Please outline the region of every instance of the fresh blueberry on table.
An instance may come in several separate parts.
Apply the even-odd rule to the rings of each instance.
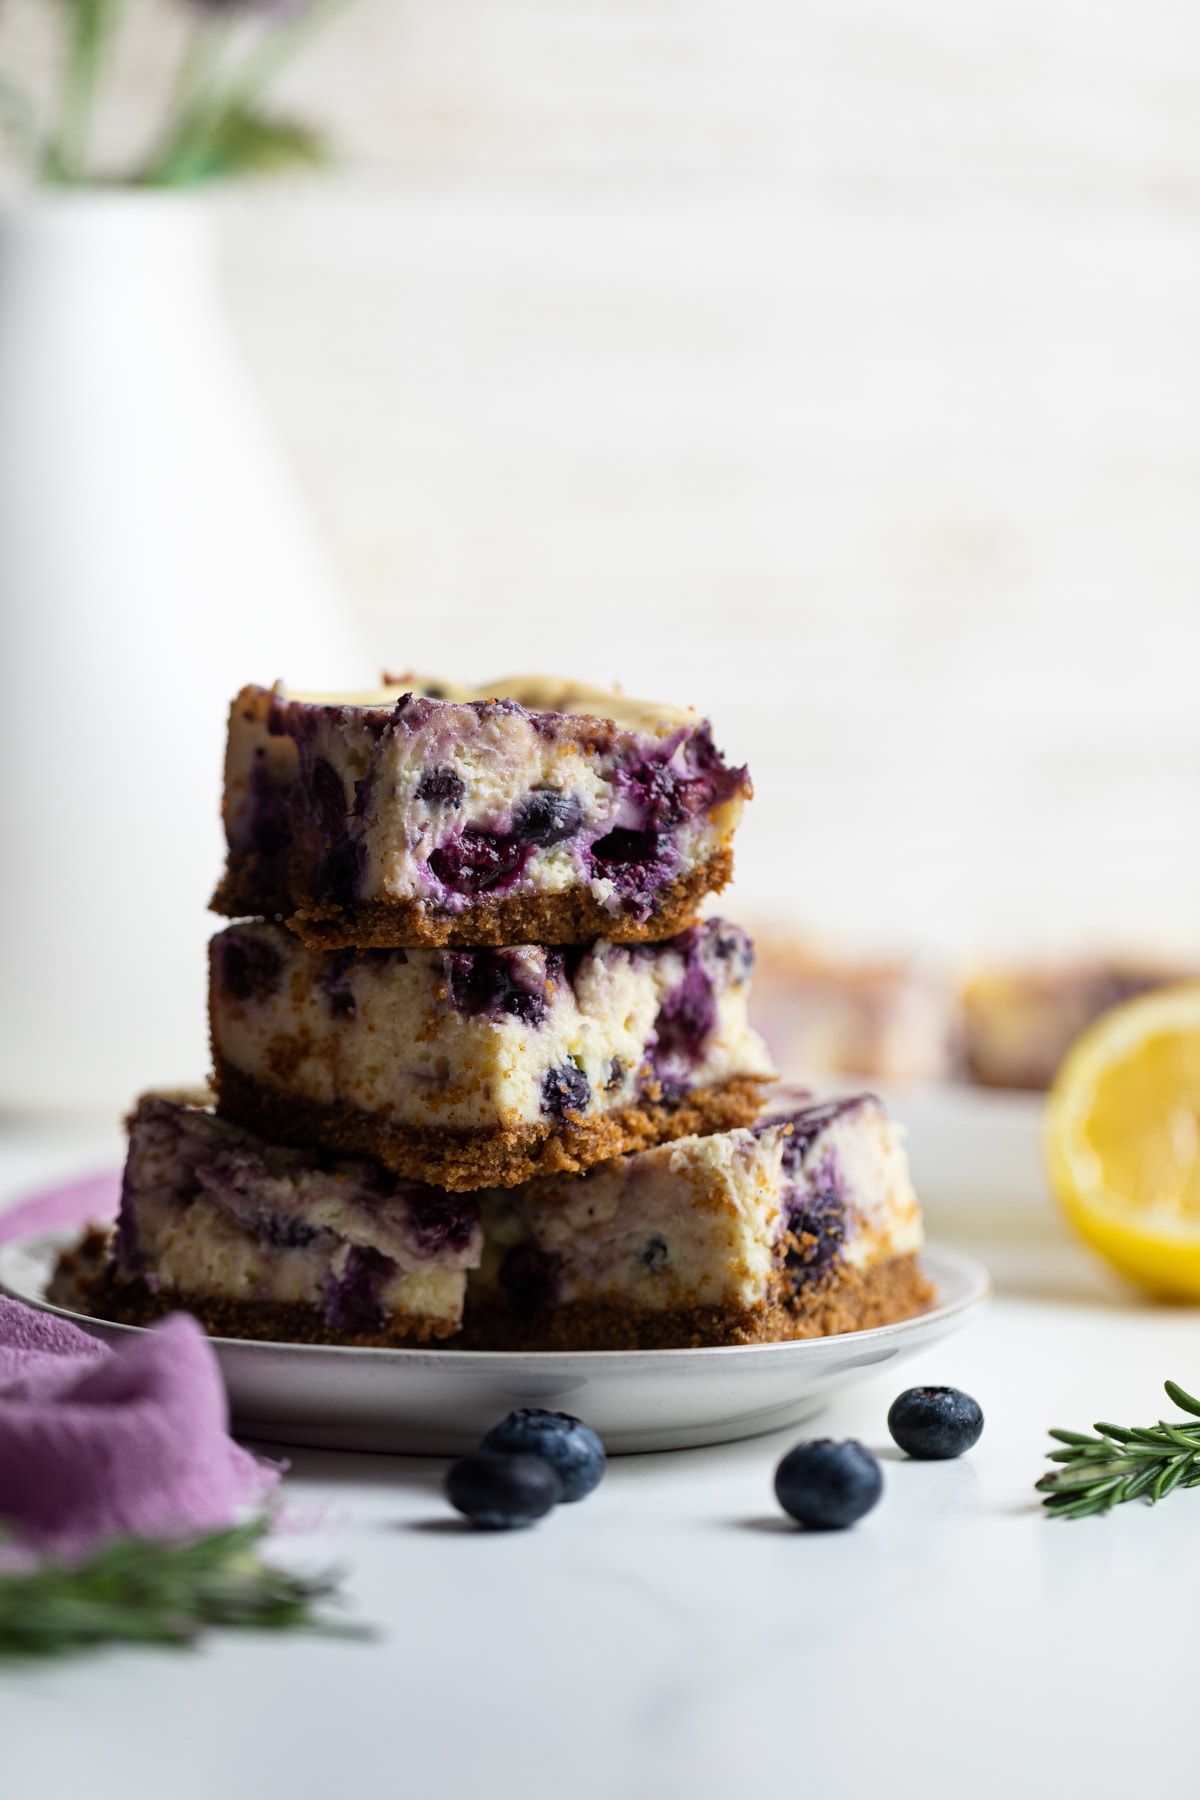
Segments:
[[[982,1410],[972,1397],[953,1387],[914,1387],[901,1393],[893,1403],[888,1415],[888,1427],[896,1443],[913,1459],[940,1460],[958,1457],[974,1446],[982,1433],[984,1422]]]
[[[784,1511],[808,1528],[821,1530],[842,1529],[855,1523],[874,1507],[881,1495],[883,1484],[881,1469],[874,1456],[856,1440],[841,1442],[824,1439],[801,1442],[784,1456],[775,1473],[775,1493]]]
[[[606,1454],[599,1436],[579,1419],[567,1414],[536,1408],[523,1408],[513,1412],[485,1435],[480,1446],[483,1451],[531,1454],[542,1458],[554,1468],[562,1483],[562,1497],[567,1503],[583,1499],[597,1487],[605,1473]]]
[[[482,1448],[466,1455],[451,1466],[445,1486],[448,1501],[476,1526],[489,1529],[508,1529],[527,1527],[550,1511],[563,1497],[563,1485],[555,1469],[543,1457],[526,1454],[506,1454]]]

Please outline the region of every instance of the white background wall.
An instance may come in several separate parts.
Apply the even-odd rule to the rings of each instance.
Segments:
[[[329,31],[286,84],[289,103],[327,121],[344,152],[340,171],[299,187],[260,187],[224,201],[228,292],[243,345],[382,661],[484,677],[515,666],[562,667],[710,709],[723,747],[750,762],[758,790],[730,909],[793,921],[843,942],[955,949],[1200,940],[1200,11],[1174,0],[982,0],[968,9],[943,0],[359,0]],[[174,49],[153,8],[131,6],[120,93],[104,124],[114,155],[137,138],[144,102]],[[0,58],[45,73],[43,10],[22,0],[0,30]]]

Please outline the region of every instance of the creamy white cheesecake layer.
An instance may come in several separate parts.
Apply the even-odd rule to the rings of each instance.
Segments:
[[[654,887],[700,867],[728,845],[751,787],[743,770],[731,770],[713,749],[707,725],[695,712],[638,701],[544,677],[518,677],[474,690],[417,679],[355,695],[288,695],[283,688],[246,687],[231,708],[226,768],[224,821],[232,853],[282,859],[313,902],[328,898],[341,905],[413,900],[450,913],[466,912],[478,893],[555,895],[582,886],[613,915],[650,906]]]
[[[461,1319],[467,1269],[479,1265],[483,1239],[477,1211],[468,1199],[397,1180],[374,1165],[275,1146],[216,1116],[205,1102],[152,1094],[143,1098],[130,1122],[130,1138],[115,1245],[117,1274],[124,1279],[140,1279],[152,1293],[177,1293],[181,1299],[305,1305],[339,1328],[385,1331],[389,1325],[425,1321],[453,1331]]]
[[[200,1199],[185,1210],[141,1198],[135,1212],[147,1266],[142,1278],[153,1293],[173,1292],[184,1299],[304,1305],[324,1316],[329,1292],[356,1283],[352,1246],[343,1240],[321,1238],[308,1247],[288,1248],[265,1244],[237,1226],[220,1207]],[[453,1330],[460,1323],[467,1277],[465,1271],[442,1264],[415,1270],[393,1266],[391,1273],[383,1271],[373,1293],[380,1317],[363,1328],[386,1330],[389,1324],[413,1318],[442,1321]]]
[[[923,1240],[921,1219],[903,1148],[903,1131],[872,1096],[860,1096],[829,1109],[793,1095],[777,1103],[767,1121],[756,1127],[693,1137],[602,1163],[582,1175],[544,1178],[519,1189],[481,1195],[486,1245],[481,1268],[469,1278],[469,1294],[534,1311],[573,1304],[608,1305],[634,1311],[683,1312],[702,1307],[745,1311],[783,1297],[841,1265],[860,1269],[919,1250]]]
[[[757,1130],[763,1138],[778,1137],[785,1186],[790,1184],[802,1210],[828,1194],[845,1204],[846,1229],[838,1260],[862,1268],[885,1257],[909,1254],[922,1247],[923,1227],[919,1203],[913,1188],[905,1148],[906,1127],[890,1118],[881,1102],[872,1095],[863,1095],[796,1109],[794,1099],[775,1099]]]
[[[673,1097],[741,1075],[770,1076],[770,1059],[746,1018],[751,951],[744,934],[721,921],[709,921],[664,944],[629,946],[601,943],[582,953],[528,945],[499,950],[318,951],[308,948],[284,928],[268,924],[235,925],[213,939],[211,995],[213,1042],[219,1059],[256,1083],[319,1106],[349,1106],[399,1126],[464,1131],[509,1130],[551,1119],[593,1120],[647,1098]]]

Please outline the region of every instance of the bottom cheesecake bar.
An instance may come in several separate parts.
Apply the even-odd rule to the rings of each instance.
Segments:
[[[214,1113],[202,1097],[145,1096],[130,1121],[130,1146],[116,1232],[94,1235],[61,1262],[50,1297],[98,1316],[144,1324],[182,1307],[214,1334],[291,1341],[393,1346],[443,1339],[447,1348],[537,1350],[660,1348],[780,1341],[857,1330],[911,1316],[934,1298],[916,1260],[923,1232],[898,1129],[871,1095],[821,1103],[785,1092],[756,1124],[619,1156],[588,1171],[465,1196],[398,1179],[379,1166],[270,1144]]]
[[[923,1240],[920,1210],[910,1182],[900,1129],[870,1094],[818,1104],[802,1093],[783,1093],[755,1126],[683,1140],[610,1161],[576,1177],[539,1180],[520,1190],[482,1195],[485,1243],[482,1265],[469,1276],[463,1344],[524,1349],[628,1349],[780,1341],[864,1329],[913,1315],[935,1297],[915,1258]]]
[[[173,1310],[188,1310],[213,1334],[290,1341],[372,1344],[437,1340],[459,1332],[468,1268],[479,1264],[483,1241],[476,1200],[400,1179],[379,1166],[271,1144],[213,1113],[206,1096],[147,1095],[129,1120],[129,1146],[116,1231],[105,1241],[94,1236],[60,1264],[50,1296],[94,1314],[145,1324]]]

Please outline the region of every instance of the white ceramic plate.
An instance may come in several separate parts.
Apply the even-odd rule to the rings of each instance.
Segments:
[[[781,1344],[629,1352],[517,1353],[278,1344],[214,1337],[238,1433],[265,1442],[362,1451],[455,1454],[476,1446],[481,1435],[515,1405],[547,1405],[585,1417],[614,1453],[673,1449],[729,1441],[799,1424],[817,1413],[834,1390],[854,1383],[883,1363],[913,1354],[956,1330],[988,1295],[987,1271],[967,1255],[930,1247],[922,1261],[939,1294],[938,1304],[918,1317],[871,1330]],[[0,1247],[0,1290],[113,1341],[142,1328],[96,1321],[48,1303],[44,1292],[58,1252],[75,1234],[59,1233],[20,1238]]]

